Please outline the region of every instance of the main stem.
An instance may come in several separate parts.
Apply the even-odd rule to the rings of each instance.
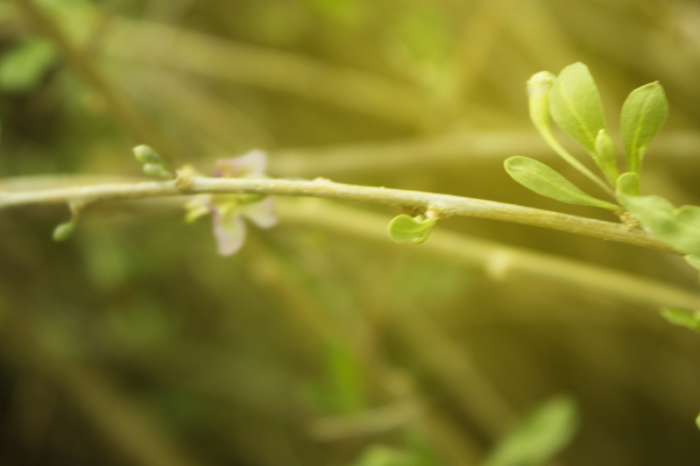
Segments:
[[[678,252],[642,229],[632,228],[620,224],[497,202],[440,194],[343,184],[320,178],[312,181],[279,179],[233,178],[196,177],[158,182],[105,184],[34,191],[0,192],[0,209],[16,206],[35,204],[106,201],[195,194],[255,193],[275,195],[314,197],[401,206],[421,210],[431,209],[440,218],[463,216],[492,219],[536,226],[585,235],[674,253]]]

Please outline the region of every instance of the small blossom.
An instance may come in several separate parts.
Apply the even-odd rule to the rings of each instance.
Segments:
[[[196,197],[185,206],[188,211],[186,218],[186,222],[192,222],[205,215],[211,214],[213,219],[213,228],[218,247],[219,254],[225,256],[233,254],[239,250],[244,242],[246,233],[245,218],[262,228],[268,228],[274,226],[277,222],[274,203],[270,197],[254,194],[226,194],[224,195],[204,195]],[[263,177],[266,166],[266,153],[256,150],[239,157],[227,159],[219,159],[216,164],[214,176],[219,177]]]

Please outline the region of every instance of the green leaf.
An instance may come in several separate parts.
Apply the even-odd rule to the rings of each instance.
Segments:
[[[662,86],[658,83],[650,83],[631,92],[623,105],[621,113],[621,132],[629,171],[639,173],[644,155],[647,150],[648,146],[664,124],[668,114],[668,103]]]
[[[696,419],[696,424],[699,429],[700,429],[700,413]]]
[[[167,178],[171,178],[174,176],[168,165],[156,151],[147,145],[140,145],[133,148],[133,152],[136,160],[142,164],[144,173],[152,177]]]
[[[354,466],[421,466],[422,461],[415,455],[408,451],[387,446],[381,445],[372,445],[364,451],[359,460],[354,463]]]
[[[686,255],[684,257],[687,263],[693,267],[699,270],[700,270],[700,256],[696,255]]]
[[[142,164],[152,164],[167,167],[167,164],[157,152],[149,146],[145,145],[140,145],[133,148],[133,152],[136,160]]]
[[[399,215],[390,222],[388,229],[388,233],[391,240],[398,243],[402,243],[411,240],[417,244],[423,243],[427,238],[432,228],[436,224],[436,220],[430,220],[421,216],[413,217],[406,215]]]
[[[605,129],[601,129],[598,133],[595,143],[595,149],[594,160],[601,170],[610,184],[615,187],[619,174],[617,166],[614,142]]]
[[[694,206],[684,206],[675,210],[673,205],[664,198],[657,196],[646,196],[642,197],[620,194],[618,198],[625,208],[630,212],[650,231],[661,240],[684,253],[692,255],[700,255],[700,207]]]
[[[668,308],[662,310],[661,314],[669,323],[696,331],[696,332],[700,332],[700,311],[695,311],[687,309],[675,308]]]
[[[174,176],[173,173],[159,165],[153,164],[144,164],[143,169],[144,173],[151,177],[162,178],[171,178]]]
[[[55,61],[56,53],[54,46],[49,40],[36,38],[22,43],[5,53],[0,63],[0,88],[7,91],[24,92],[35,87]]]
[[[620,194],[624,194],[636,196],[639,196],[640,190],[639,176],[637,173],[627,172],[619,176],[616,183],[618,196]]]
[[[571,398],[564,396],[558,396],[550,400],[521,422],[511,434],[501,441],[482,466],[540,466],[555,456],[571,442],[577,429],[578,421],[578,412],[576,404]]]
[[[55,241],[60,242],[68,240],[72,235],[75,229],[76,224],[73,220],[60,224],[54,229],[52,236]]]
[[[581,145],[588,153],[595,157],[596,152],[595,143],[600,130],[606,127],[602,104],[597,87],[586,65],[579,63],[575,63],[564,68],[558,77],[549,95],[551,115],[558,126]]]
[[[505,168],[509,175],[519,183],[537,193],[566,203],[598,207],[616,211],[621,210],[619,206],[593,197],[585,193],[561,175],[546,165],[536,160],[521,156],[509,157],[505,162]]]
[[[556,76],[549,71],[543,71],[535,74],[528,80],[527,85],[528,102],[530,117],[535,127],[541,132],[550,133],[551,119],[549,97],[550,91],[556,80]]]

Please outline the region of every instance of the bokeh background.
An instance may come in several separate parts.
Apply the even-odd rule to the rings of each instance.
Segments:
[[[697,275],[679,256],[516,224],[464,218],[443,220],[425,245],[390,243],[385,225],[401,209],[310,200],[276,199],[280,225],[265,231],[250,226],[245,247],[233,257],[218,257],[209,219],[187,226],[183,221],[185,198],[90,205],[69,242],[51,241],[52,228],[70,217],[66,206],[25,207],[0,211],[0,461],[1,465],[296,466],[523,465],[486,459],[523,417],[553,397],[565,395],[579,406],[574,437],[551,465],[646,466],[690,465],[700,461],[700,434],[693,420],[700,410],[700,336],[667,323],[658,315],[661,305],[700,306]],[[519,204],[615,221],[612,215],[539,197],[513,182],[502,168],[505,158],[519,153],[545,161],[593,194],[597,188],[562,164],[539,138],[528,119],[525,82],[533,73],[583,61],[595,76],[614,132],[621,104],[632,89],[658,79],[670,98],[670,119],[646,157],[643,193],[664,195],[676,204],[700,203],[700,3],[685,0],[0,0],[0,189],[13,190],[143,178],[130,148],[143,142],[157,148],[175,167],[187,163],[209,174],[216,160],[261,148],[269,153],[268,174],[438,192]]]

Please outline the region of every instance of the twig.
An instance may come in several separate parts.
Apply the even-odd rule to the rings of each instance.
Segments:
[[[313,197],[401,206],[421,210],[433,209],[443,218],[453,216],[465,216],[513,222],[595,237],[605,240],[616,241],[677,254],[675,250],[642,229],[636,229],[620,224],[509,204],[449,195],[335,183],[321,178],[312,181],[279,179],[223,178],[193,177],[184,188],[179,190],[175,181],[110,184],[24,192],[0,192],[0,209],[14,206],[81,201],[87,203],[101,201],[172,196],[186,194],[258,193],[262,194]]]
[[[700,292],[679,287],[605,267],[553,255],[510,246],[439,229],[432,232],[429,240],[418,247],[411,247],[419,254],[442,257],[454,262],[481,266],[495,279],[506,279],[512,276],[523,275],[555,282],[582,289],[591,290],[618,299],[641,304],[655,310],[663,306],[674,306],[700,309]],[[327,229],[375,241],[385,241],[384,226],[386,222],[383,216],[355,208],[336,205],[316,200],[279,200],[279,215],[283,221]]]

